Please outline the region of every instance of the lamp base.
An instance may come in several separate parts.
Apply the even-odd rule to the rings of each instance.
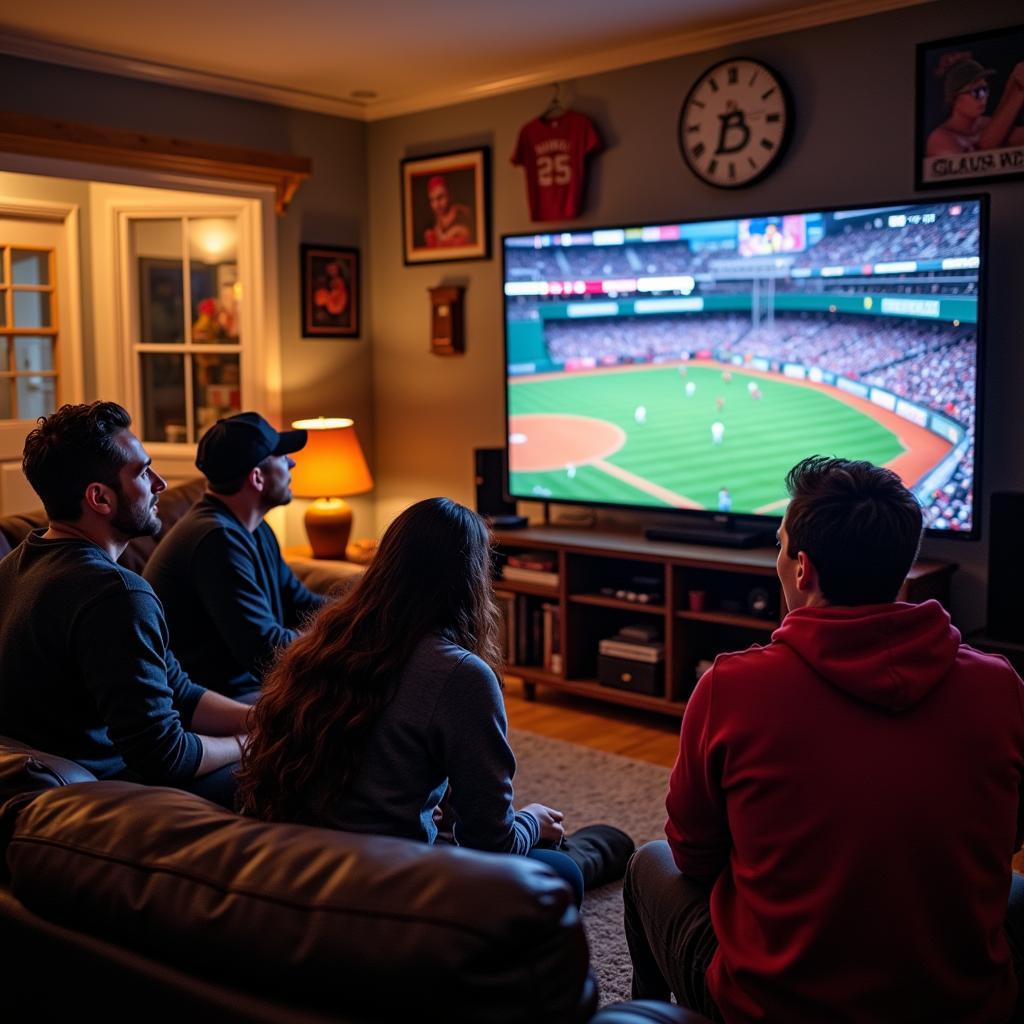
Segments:
[[[314,558],[320,559],[345,560],[345,553],[351,532],[353,516],[350,506],[341,498],[321,498],[313,502],[307,510],[304,517],[305,527]]]

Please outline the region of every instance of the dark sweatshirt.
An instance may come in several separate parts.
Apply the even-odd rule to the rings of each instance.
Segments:
[[[1010,1019],[1017,989],[1003,928],[1011,879],[1011,858],[1021,841],[1021,797],[1024,784],[1024,685],[1005,659],[967,648],[937,601],[923,603],[798,609],[790,612],[767,646],[718,657],[698,685],[683,717],[679,757],[669,782],[667,834],[677,865],[686,875],[712,883],[711,917],[720,944],[707,974],[709,989],[727,1021],[767,1020],[799,1024],[829,1020],[1001,1022]]]
[[[194,777],[203,752],[199,737],[188,731],[194,709],[205,690],[190,681],[167,648],[167,633],[160,605],[150,586],[141,577],[117,564],[99,546],[83,540],[43,540],[42,529],[31,534],[0,563],[0,733],[81,764],[102,779],[129,775],[150,782],[174,784]]]
[[[256,691],[278,648],[292,643],[304,621],[321,607],[325,599],[304,587],[281,557],[279,546],[270,526],[262,521],[253,533],[244,527],[223,502],[208,494],[195,504],[162,539],[143,571],[164,606],[173,650],[192,680],[234,698]]]
[[[384,710],[359,761],[358,771],[351,790],[336,800],[330,825],[342,830],[398,836],[432,843],[438,833],[431,814],[451,785],[449,808],[455,817],[454,838],[461,845],[487,851],[525,854],[539,841],[539,825],[533,815],[512,810],[515,759],[507,740],[507,722],[500,687],[494,673],[481,659],[438,634],[423,638],[401,675],[394,697]]]

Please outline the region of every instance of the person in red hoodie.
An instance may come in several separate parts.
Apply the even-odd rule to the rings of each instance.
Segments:
[[[1024,777],[1024,684],[1005,659],[967,647],[938,601],[910,604],[895,600],[919,549],[922,509],[893,472],[862,462],[814,457],[799,463],[786,478],[791,498],[779,534],[778,571],[789,611],[767,645],[720,656],[699,681],[683,717],[679,754],[669,782],[667,842],[648,843],[633,856],[625,880],[626,930],[634,966],[634,996],[667,999],[670,989],[682,1005],[723,1021],[824,1022],[1007,1022],[1014,1015],[1024,933],[1024,879],[1011,872],[1011,858],[1022,842]]]

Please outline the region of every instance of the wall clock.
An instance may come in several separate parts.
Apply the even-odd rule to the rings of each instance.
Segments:
[[[737,58],[720,62],[707,70],[692,87],[683,104],[679,122],[679,144],[686,163],[699,178],[715,187],[734,188],[749,185],[761,178],[776,166],[788,143],[792,127],[792,112],[788,89],[779,74],[758,60]]]

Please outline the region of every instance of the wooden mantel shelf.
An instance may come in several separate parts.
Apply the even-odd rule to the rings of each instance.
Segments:
[[[0,151],[18,154],[140,168],[270,186],[275,190],[275,204],[278,214],[283,214],[299,185],[312,171],[308,158],[258,150],[191,141],[146,133],[126,131],[34,116],[0,113]]]

